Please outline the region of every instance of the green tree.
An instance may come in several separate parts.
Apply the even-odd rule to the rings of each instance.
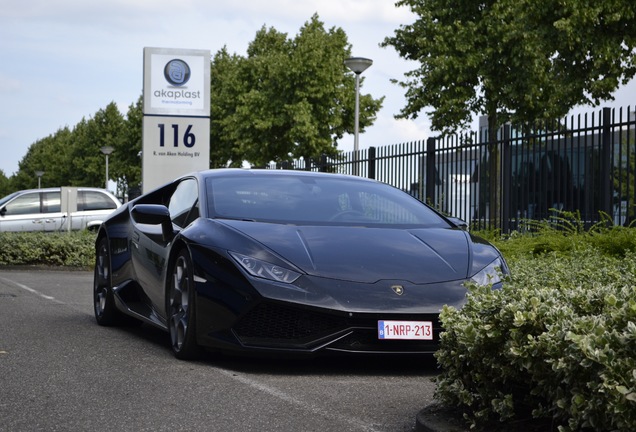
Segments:
[[[433,108],[429,113],[433,129],[445,133],[453,132],[468,125],[475,113],[488,115],[489,142],[494,143],[499,126],[509,121],[520,124],[563,117],[574,106],[587,103],[598,104],[601,100],[610,99],[618,86],[632,78],[636,71],[636,3],[631,0],[618,0],[591,2],[584,0],[400,0],[395,5],[408,7],[416,16],[415,23],[402,26],[383,41],[382,47],[392,46],[404,58],[418,62],[420,67],[406,73],[404,81],[398,82],[406,91],[407,104],[396,117],[416,119],[422,110]],[[490,149],[491,177],[495,183],[499,166],[497,149],[493,145]],[[498,188],[491,182],[495,188],[491,197],[491,218],[498,215]]]
[[[256,165],[264,165],[270,162],[302,157],[318,158],[322,153],[334,156],[338,154],[337,143],[345,134],[354,132],[355,75],[347,72],[344,62],[351,49],[344,31],[338,28],[325,29],[323,24],[315,14],[300,30],[293,40],[272,28],[259,30],[248,48],[246,57],[232,56],[224,49],[213,58],[211,73],[212,94],[211,107],[212,116],[211,151],[213,164],[225,164],[229,158],[233,164],[240,164],[244,159]],[[374,122],[375,116],[384,98],[374,99],[369,95],[360,95],[360,131]]]
[[[37,187],[38,183],[36,172],[40,171],[44,172],[40,182],[42,187],[53,187],[69,185],[72,169],[70,157],[71,147],[73,144],[73,135],[68,126],[60,129],[55,133],[37,141],[30,146],[26,154],[19,163],[19,170],[11,179],[11,185],[14,190],[33,188]]]
[[[12,191],[9,178],[7,178],[3,170],[1,168],[0,170],[0,197],[3,197],[7,195],[12,192]]]
[[[243,92],[244,85],[240,78],[241,63],[246,60],[236,54],[230,55],[225,47],[214,55],[211,64],[211,99],[210,112],[211,116],[210,125],[210,167],[224,167],[229,164],[233,166],[240,166],[244,156],[240,154],[238,146],[234,145],[231,114],[236,110],[237,104],[236,97]]]
[[[116,180],[118,190],[122,195],[126,195],[130,189],[139,187],[141,183],[141,165],[142,135],[143,112],[142,107],[144,98],[140,96],[135,104],[131,104],[128,108],[125,120],[123,122],[120,136],[112,144],[114,151],[110,158],[109,173],[112,178]]]
[[[122,147],[124,120],[115,103],[111,101],[106,108],[100,110],[89,120],[83,119],[73,130],[74,144],[72,148],[71,156],[73,171],[71,179],[71,186],[82,186],[105,187],[105,155],[100,151],[102,147],[109,146],[115,149]]]

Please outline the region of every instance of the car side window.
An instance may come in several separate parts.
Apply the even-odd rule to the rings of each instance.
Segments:
[[[5,216],[14,215],[32,214],[41,212],[40,203],[40,193],[28,193],[18,197],[7,203],[6,207]]]
[[[188,179],[184,179],[177,187],[170,199],[168,207],[171,217],[173,223],[182,228],[186,226],[199,217],[198,204],[198,187],[195,179],[190,178]]]
[[[42,213],[57,213],[61,211],[61,196],[60,192],[43,192],[42,195]]]
[[[117,207],[116,203],[107,195],[98,191],[79,191],[77,201],[78,211],[105,210],[116,209]]]

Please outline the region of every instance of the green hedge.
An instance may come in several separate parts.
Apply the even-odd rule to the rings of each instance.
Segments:
[[[530,418],[547,420],[543,423],[561,430],[636,431],[636,255],[636,230],[629,228],[595,229],[591,232],[546,230],[539,235],[519,235],[495,242],[508,259],[512,274],[502,290],[493,291],[488,287],[470,286],[466,305],[461,310],[445,307],[440,317],[446,330],[442,335],[441,347],[436,355],[442,371],[438,379],[436,397],[444,406],[457,408],[474,428],[487,430],[500,421],[509,426]]]
[[[94,246],[96,234],[88,231],[80,231],[67,233],[52,233],[32,232],[22,233],[4,232],[0,233],[0,265],[31,265],[54,266],[64,266],[80,268],[93,268],[95,255]]]

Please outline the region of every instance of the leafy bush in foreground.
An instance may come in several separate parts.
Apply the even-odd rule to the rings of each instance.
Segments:
[[[636,430],[636,277],[634,229],[617,228],[591,233],[571,233],[553,232],[542,238],[529,236],[497,242],[501,250],[516,250],[509,258],[512,274],[502,290],[493,291],[488,287],[470,286],[466,304],[462,310],[445,307],[440,317],[446,330],[442,335],[441,347],[436,356],[441,367],[436,396],[444,405],[458,407],[473,427],[483,427],[493,421],[510,422],[532,417],[549,419],[564,432],[588,428],[599,431]],[[546,253],[527,246],[535,244],[550,245]]]
[[[29,265],[62,266],[90,268],[94,263],[94,249],[95,233],[87,231],[59,233],[27,232],[22,233],[4,232],[0,233],[0,265]]]

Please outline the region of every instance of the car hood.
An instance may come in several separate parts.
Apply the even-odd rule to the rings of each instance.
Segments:
[[[229,221],[222,221],[227,225],[265,246],[309,275],[361,283],[374,283],[380,280],[402,280],[417,284],[437,283],[467,278],[471,264],[472,242],[466,232],[457,229],[441,228],[397,229],[377,227],[350,227],[281,225],[246,221]]]

